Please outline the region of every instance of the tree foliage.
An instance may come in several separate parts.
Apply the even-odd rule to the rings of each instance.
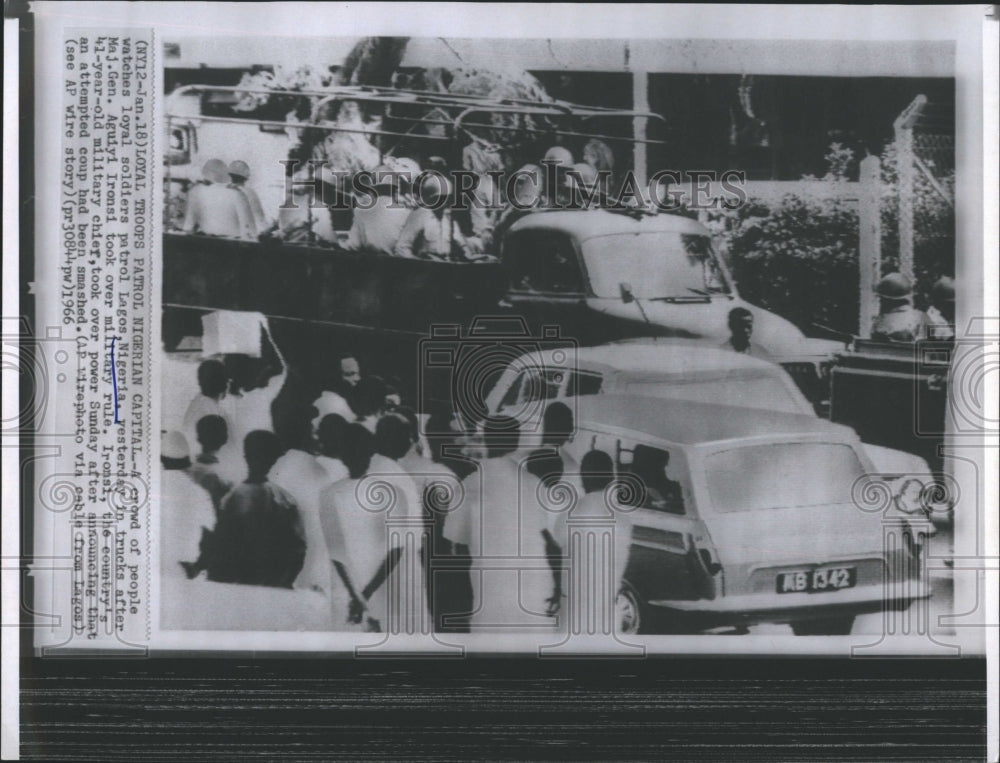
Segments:
[[[845,333],[858,332],[859,288],[859,217],[856,203],[822,192],[811,194],[788,194],[775,203],[751,199],[738,209],[716,215],[715,226],[721,238],[733,273],[745,298],[791,320],[807,333],[815,334],[822,327]],[[952,209],[922,174],[916,172],[914,186],[915,301],[918,307],[926,307],[931,284],[941,275],[954,273],[954,217]],[[883,274],[899,268],[898,182],[895,145],[889,144],[881,159],[883,173],[882,220]],[[829,170],[822,178],[803,178],[821,183],[841,183],[856,173],[856,158],[852,151],[834,143],[826,157]],[[941,183],[948,190],[954,185],[953,173],[942,178]]]

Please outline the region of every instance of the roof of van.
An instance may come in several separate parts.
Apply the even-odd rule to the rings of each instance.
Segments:
[[[769,361],[717,347],[711,344],[685,339],[660,339],[646,338],[577,348],[567,352],[567,348],[542,350],[525,354],[519,359],[518,366],[536,363],[542,366],[593,368],[604,367],[618,371],[669,375],[676,374],[755,369],[773,373],[780,368]]]
[[[767,436],[828,434],[833,442],[856,439],[851,429],[812,416],[738,407],[627,395],[596,395],[575,398],[577,425],[600,424],[646,434],[673,443],[692,445]]]
[[[558,231],[582,240],[603,235],[667,232],[684,234],[709,235],[709,231],[696,220],[678,215],[664,213],[656,214],[630,214],[626,212],[595,208],[583,210],[542,210],[525,215],[512,226],[508,235],[527,230]]]

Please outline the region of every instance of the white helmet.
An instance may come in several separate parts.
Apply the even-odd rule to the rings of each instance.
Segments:
[[[567,149],[561,146],[553,146],[544,154],[543,163],[553,163],[559,166],[569,168],[575,163],[571,152]]]

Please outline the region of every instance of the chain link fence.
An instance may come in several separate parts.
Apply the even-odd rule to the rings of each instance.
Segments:
[[[886,191],[883,208],[883,232],[882,273],[898,270],[908,276],[914,284],[916,307],[926,309],[931,286],[941,275],[954,275],[955,259],[955,227],[954,204],[955,164],[954,107],[952,103],[930,100],[921,94],[895,120],[895,139],[882,156],[882,168]]]

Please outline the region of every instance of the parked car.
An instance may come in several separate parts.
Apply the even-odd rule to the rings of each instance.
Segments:
[[[644,488],[631,491],[631,539],[628,561],[616,603],[620,630],[626,633],[657,631],[686,633],[724,626],[748,626],[765,622],[790,624],[796,634],[849,634],[856,616],[888,608],[901,609],[931,594],[920,574],[920,552],[916,542],[887,543],[883,536],[889,525],[883,513],[862,510],[852,498],[855,488],[873,466],[853,430],[808,415],[629,395],[593,395],[577,400],[577,435],[569,447],[576,458],[595,448],[613,457],[617,475],[632,475]]]

